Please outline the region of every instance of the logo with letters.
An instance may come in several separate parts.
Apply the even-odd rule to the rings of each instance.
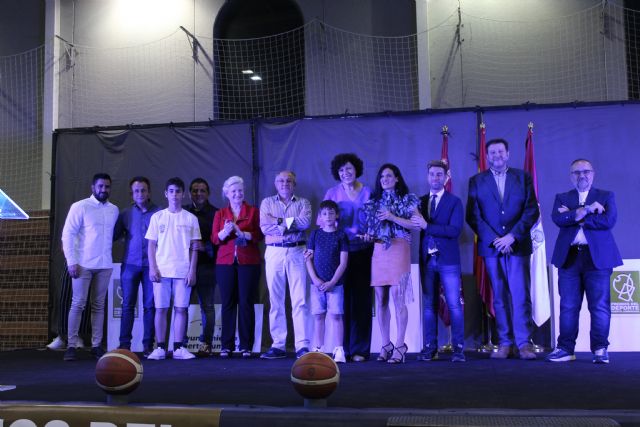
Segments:
[[[123,291],[122,287],[121,280],[117,278],[113,280],[112,288],[113,302],[113,318],[122,318],[123,298]],[[137,300],[134,309],[134,318],[138,318],[138,302]]]
[[[636,314],[640,313],[640,292],[637,288],[640,283],[640,271],[614,271],[611,276],[610,281],[611,303],[611,310],[612,314]]]

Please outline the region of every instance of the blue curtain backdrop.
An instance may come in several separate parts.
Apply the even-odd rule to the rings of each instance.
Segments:
[[[310,199],[315,212],[326,190],[336,184],[330,172],[330,161],[336,153],[354,152],[364,160],[365,168],[361,181],[372,187],[379,165],[391,161],[399,166],[412,192],[422,196],[427,190],[425,165],[430,160],[440,158],[442,125],[449,127],[449,154],[452,168],[453,192],[466,203],[468,179],[477,172],[476,152],[478,123],[483,120],[487,128],[487,140],[498,136],[510,142],[510,167],[523,168],[527,123],[534,122],[534,139],[540,197],[549,259],[557,236],[557,228],[550,219],[554,195],[571,189],[568,170],[571,160],[582,157],[591,160],[596,171],[594,186],[615,191],[618,208],[618,222],[613,232],[624,258],[640,258],[640,226],[635,219],[639,210],[637,195],[640,184],[640,168],[636,166],[640,153],[640,104],[626,103],[608,105],[535,107],[473,111],[430,112],[372,117],[325,118],[302,119],[284,123],[227,124],[208,126],[157,127],[145,129],[93,132],[64,131],[57,135],[54,189],[55,209],[53,241],[55,268],[61,265],[60,232],[70,204],[89,195],[91,175],[99,171],[109,172],[113,178],[112,201],[121,208],[130,202],[128,180],[135,175],[146,175],[151,179],[153,200],[164,207],[163,187],[167,177],[180,176],[187,182],[199,175],[210,181],[212,194],[211,201],[218,206],[223,203],[219,187],[231,174],[245,177],[247,200],[258,205],[261,199],[275,193],[274,175],[285,168],[296,172],[298,179],[297,194]],[[466,225],[460,239],[468,318],[474,323],[476,301],[472,275],[473,234]],[[413,260],[417,262],[417,246],[413,244]]]

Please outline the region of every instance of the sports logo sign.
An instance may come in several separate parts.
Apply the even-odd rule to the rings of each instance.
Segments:
[[[612,273],[610,280],[611,304],[611,310],[612,314],[640,314],[640,289],[637,288],[640,286],[640,271],[621,271],[617,270]]]

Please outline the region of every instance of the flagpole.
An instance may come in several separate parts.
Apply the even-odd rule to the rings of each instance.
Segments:
[[[487,276],[484,264],[484,259],[477,254],[477,235],[474,244],[474,271],[476,282],[476,287],[481,297],[483,310],[482,320],[481,325],[483,338],[484,342],[478,347],[477,352],[490,353],[497,351],[498,347],[492,343],[493,318],[492,316],[493,308],[492,304],[493,298],[493,292]],[[482,172],[487,169],[485,157],[485,153],[486,125],[482,120],[479,126],[480,132],[479,145],[477,149],[478,154],[477,158],[478,166],[478,172]]]
[[[548,290],[548,274],[546,264],[546,258],[544,236],[541,217],[533,227],[531,231],[533,246],[533,252],[531,256],[530,265],[531,288],[533,319],[536,326],[540,326],[548,319],[550,312],[550,300]],[[533,122],[529,122],[528,125],[527,137],[525,141],[525,161],[524,168],[531,176],[533,182],[536,200],[540,209],[539,201],[536,168],[533,142],[533,130],[534,126]],[[534,352],[540,353],[545,351],[544,347],[535,343],[530,339]],[[543,307],[549,307],[545,311]]]
[[[453,352],[453,347],[451,341],[451,328],[450,319],[448,316],[448,307],[447,307],[442,285],[441,284],[439,291],[439,309],[440,317],[447,330],[447,344],[440,347],[439,351],[442,352],[449,353]],[[450,164],[448,152],[448,143],[449,131],[447,125],[443,125],[441,129],[442,140],[441,153],[441,160],[447,164],[447,179],[444,186],[446,191],[451,192],[452,190],[452,184]],[[447,313],[446,318],[449,319],[449,325],[442,314],[446,312]]]

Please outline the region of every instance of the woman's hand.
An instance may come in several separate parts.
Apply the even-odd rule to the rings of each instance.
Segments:
[[[376,216],[378,220],[383,221],[383,220],[394,221],[395,217],[390,211],[385,208],[381,208],[376,212]]]
[[[235,223],[229,220],[226,220],[223,229],[226,236],[230,236],[235,230],[236,226],[237,227]]]
[[[358,234],[355,236],[366,242],[370,242],[374,241],[374,237],[372,235],[366,234]]]

